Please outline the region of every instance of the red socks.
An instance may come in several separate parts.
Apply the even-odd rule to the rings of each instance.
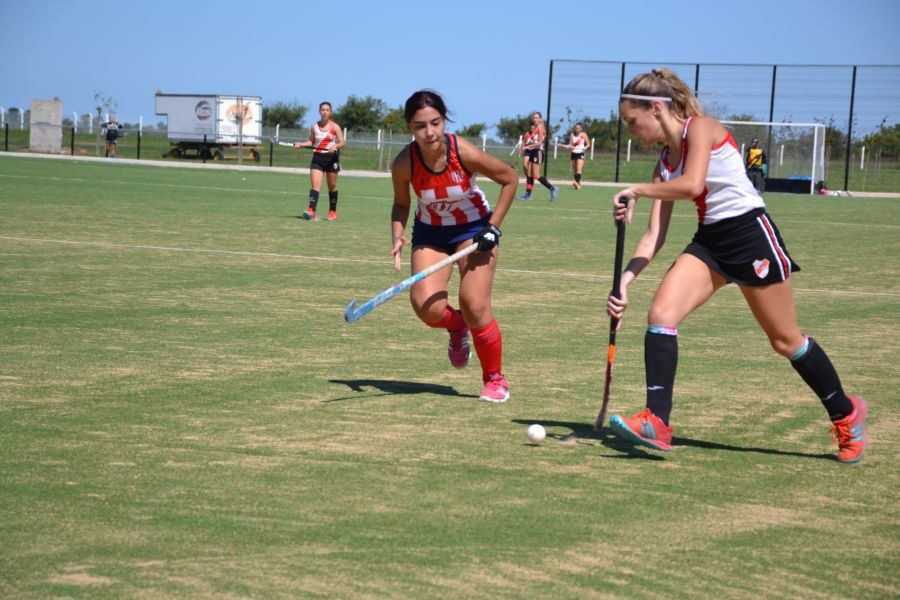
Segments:
[[[483,381],[487,382],[489,373],[502,372],[502,335],[496,320],[494,320],[485,327],[480,329],[471,329],[474,346],[482,367],[483,377]]]
[[[443,316],[437,323],[426,323],[429,327],[434,328],[445,329],[455,331],[463,329],[466,325],[461,312],[448,304],[445,308]]]

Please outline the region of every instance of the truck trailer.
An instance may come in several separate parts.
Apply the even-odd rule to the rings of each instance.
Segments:
[[[164,156],[222,160],[226,157],[226,151],[242,148],[247,151],[250,159],[256,161],[260,159],[259,149],[262,142],[262,100],[260,96],[221,95],[207,94],[165,94],[158,91],[155,97],[155,114],[167,117],[167,135],[172,147]]]

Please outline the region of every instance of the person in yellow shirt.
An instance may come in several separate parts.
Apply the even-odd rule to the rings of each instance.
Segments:
[[[763,149],[760,147],[758,139],[753,139],[750,147],[746,150],[745,163],[749,179],[759,193],[765,192],[765,180],[768,168],[766,155]]]

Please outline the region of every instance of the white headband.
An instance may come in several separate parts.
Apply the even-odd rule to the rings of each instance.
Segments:
[[[624,93],[620,95],[620,99],[640,100],[647,101],[658,101],[671,102],[672,98],[668,97],[658,96],[650,96],[630,94],[624,94]]]

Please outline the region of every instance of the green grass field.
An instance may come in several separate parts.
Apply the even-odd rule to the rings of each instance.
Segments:
[[[570,446],[558,441],[571,432],[588,434],[599,407],[609,324],[602,310],[611,282],[614,238],[608,188],[563,189],[558,202],[517,203],[507,217],[493,303],[502,332],[512,399],[503,405],[480,404],[478,363],[457,372],[446,361],[446,335],[418,323],[404,297],[392,300],[351,327],[341,316],[350,299],[365,300],[398,280],[389,258],[390,181],[342,177],[340,221],[309,223],[297,218],[309,187],[307,177],[267,172],[216,171],[0,156],[0,597],[234,597],[533,598],[537,597],[708,598],[896,598],[900,593],[898,382],[900,370],[900,202],[885,200],[768,195],[768,205],[802,271],[793,278],[801,326],[828,350],[847,388],[869,400],[869,454],[855,467],[837,464],[825,412],[786,361],[772,352],[737,290],[728,286],[681,326],[674,451],[665,457],[615,442],[608,430]],[[619,338],[610,414],[629,414],[643,407],[643,318],[659,278],[696,227],[691,204],[678,205],[666,249],[631,288],[632,307]],[[551,437],[531,446],[523,434],[530,423],[543,423]],[[629,253],[642,227],[628,230]]]

